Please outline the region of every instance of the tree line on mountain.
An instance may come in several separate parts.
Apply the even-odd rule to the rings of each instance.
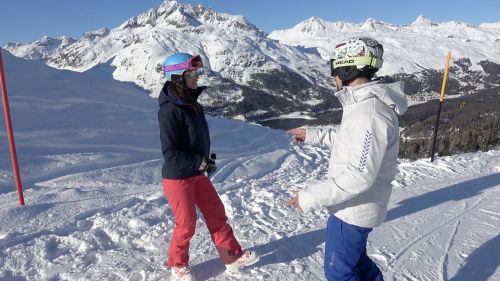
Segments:
[[[445,100],[442,108],[436,145],[436,151],[439,156],[453,155],[459,153],[479,151],[487,151],[496,147],[500,146],[500,87],[478,91],[477,93],[457,98]],[[400,118],[400,126],[402,127],[400,147],[400,157],[410,159],[430,157],[433,132],[436,121],[438,101],[434,100],[410,107],[407,113]]]
[[[478,64],[483,68],[483,71],[471,69],[472,64],[469,59],[462,58],[454,62],[454,66],[450,67],[450,77],[447,86],[446,95],[441,114],[435,152],[440,156],[450,155],[467,152],[486,151],[500,146],[500,65],[489,61],[482,61]],[[438,100],[432,100],[427,102],[410,107],[405,115],[400,118],[400,125],[403,129],[401,133],[400,157],[410,159],[430,157],[433,132],[436,121]],[[425,91],[440,89],[442,72],[428,70],[425,81]],[[398,77],[406,82],[405,91],[410,95],[418,93],[412,90],[419,84],[415,79],[409,79],[409,75],[402,74]],[[456,98],[459,94],[464,96]]]
[[[211,85],[207,90],[208,96],[215,92],[234,91],[240,91],[242,96],[241,100],[231,102],[223,99],[212,101],[210,105],[204,107],[210,115],[229,117],[239,115],[243,115],[248,122],[255,122],[269,118],[275,118],[290,112],[308,112],[319,113],[330,110],[334,107],[339,108],[341,106],[337,99],[333,96],[333,90],[334,84],[327,87],[317,85],[292,71],[283,69],[281,70],[271,70],[268,72],[251,74],[251,82],[247,85],[238,84],[231,80],[221,77],[218,84]],[[312,105],[308,103],[312,98],[322,102]]]

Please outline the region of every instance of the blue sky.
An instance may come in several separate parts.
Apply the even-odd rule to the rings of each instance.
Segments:
[[[383,0],[373,1],[361,0],[355,1],[317,0],[180,0],[177,2],[199,4],[226,13],[243,15],[256,26],[267,32],[279,29],[289,28],[306,19],[315,16],[330,21],[337,21],[360,22],[369,17],[396,24],[409,24],[419,15],[423,15],[435,22],[455,20],[473,24],[479,24],[485,22],[500,22],[500,0]],[[65,35],[78,38],[85,32],[92,31],[103,27],[114,28],[131,17],[161,4],[162,0],[24,0],[4,0],[0,5],[0,46],[4,46],[8,42],[29,42],[37,40],[44,35],[55,36]]]

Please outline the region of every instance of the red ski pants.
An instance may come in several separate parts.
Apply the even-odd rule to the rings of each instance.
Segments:
[[[170,267],[189,264],[189,243],[195,232],[197,216],[196,213],[196,207],[198,207],[204,217],[213,242],[217,249],[224,264],[232,263],[242,255],[242,251],[240,245],[234,236],[233,231],[228,223],[223,204],[208,177],[200,175],[185,179],[162,179],[163,189],[175,218],[175,226],[170,243],[169,255],[167,265]]]

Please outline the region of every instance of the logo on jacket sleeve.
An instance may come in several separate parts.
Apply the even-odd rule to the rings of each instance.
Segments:
[[[364,138],[362,151],[359,164],[358,167],[360,172],[364,172],[366,169],[366,163],[368,158],[368,154],[370,147],[370,146],[372,139],[373,133],[368,130],[367,130]]]

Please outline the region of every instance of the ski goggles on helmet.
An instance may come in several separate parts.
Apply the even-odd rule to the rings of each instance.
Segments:
[[[197,55],[190,58],[185,62],[183,63],[165,66],[163,66],[163,71],[166,72],[181,70],[191,70],[204,67],[201,57]]]
[[[378,69],[382,67],[383,63],[383,60],[378,58],[372,57],[343,57],[345,58],[336,59],[332,59],[330,60],[331,72],[331,76],[336,76],[337,72],[336,70],[341,67],[352,66],[362,66],[360,65],[376,68]]]

